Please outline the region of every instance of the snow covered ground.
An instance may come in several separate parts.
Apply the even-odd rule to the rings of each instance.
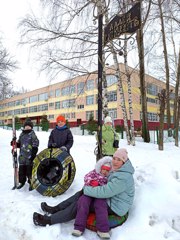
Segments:
[[[128,149],[129,157],[135,169],[134,175],[136,191],[134,203],[129,215],[128,219],[123,225],[112,230],[112,235],[111,240],[180,240],[180,148],[174,146],[172,142],[164,144],[164,151],[159,151],[157,145],[140,142],[136,142],[136,146],[128,146],[125,140],[121,140],[120,147],[125,147]],[[70,196],[83,187],[83,178],[86,173],[93,169],[96,161],[93,153],[95,146],[95,140],[94,136],[82,136],[74,135],[74,144],[71,153],[74,159],[77,168],[75,179],[69,189],[63,194],[54,198],[52,197],[44,197],[35,190],[28,192],[28,184],[23,188],[19,190],[11,190],[13,183],[13,168],[10,142],[12,138],[12,131],[3,129],[0,129],[0,164],[0,222],[0,240],[72,240],[77,239],[71,235],[74,221],[66,223],[43,227],[33,226],[32,216],[34,211],[41,212],[40,205],[41,201],[46,201],[50,205],[54,205]],[[45,132],[36,132],[40,142],[39,152],[46,148],[49,134]],[[77,238],[80,240],[98,240],[99,238],[95,233],[87,229],[82,237]],[[21,133],[18,130],[17,136]]]

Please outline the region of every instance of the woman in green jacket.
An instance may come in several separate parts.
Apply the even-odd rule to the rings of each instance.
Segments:
[[[105,156],[113,156],[113,155],[119,146],[114,146],[114,140],[117,140],[119,143],[119,137],[118,132],[117,134],[115,130],[112,126],[112,120],[110,116],[107,116],[104,120],[104,125],[102,127],[102,155]]]

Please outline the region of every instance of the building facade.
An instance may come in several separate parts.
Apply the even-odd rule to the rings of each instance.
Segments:
[[[51,127],[54,127],[56,117],[60,114],[64,115],[66,119],[68,119],[70,126],[77,126],[87,122],[92,113],[97,121],[98,109],[97,101],[98,97],[97,78],[97,73],[92,73],[88,75],[79,76],[75,78],[54,84],[22,94],[0,101],[0,125],[7,125],[12,123],[13,116],[17,116],[23,124],[25,118],[30,117],[35,124],[39,124],[43,115],[47,115],[49,122],[50,120]],[[108,106],[109,114],[115,122],[115,125],[123,125],[123,117],[121,107],[121,100],[118,87],[117,80],[115,73],[112,69],[108,69],[106,73],[108,96]],[[159,101],[156,95],[165,87],[165,83],[151,76],[147,75],[145,76],[147,96],[148,116],[149,123],[154,126],[158,124],[159,118]],[[141,105],[140,84],[138,71],[132,69],[131,79],[132,91],[133,119],[134,117],[135,128],[141,127]],[[124,73],[124,65],[120,63],[120,69],[122,73],[123,88],[124,92],[127,110],[129,109],[128,100],[128,90],[126,77]]]

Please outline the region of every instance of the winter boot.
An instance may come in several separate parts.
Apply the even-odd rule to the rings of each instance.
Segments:
[[[42,226],[51,225],[51,218],[49,216],[38,214],[40,213],[34,212],[33,215],[33,221],[36,226]]]
[[[17,188],[17,189],[21,189],[25,184],[26,183],[20,183],[18,187]]]
[[[41,204],[41,208],[44,212],[52,214],[58,212],[59,210],[57,206],[54,207],[48,206],[46,202],[42,202]]]
[[[97,235],[102,239],[110,239],[110,233],[108,232],[103,232],[97,231]]]
[[[72,233],[73,236],[79,237],[84,233],[82,231],[75,229],[74,229]]]

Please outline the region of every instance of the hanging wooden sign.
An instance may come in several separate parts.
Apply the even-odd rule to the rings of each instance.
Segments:
[[[130,34],[135,32],[136,30],[140,28],[141,19],[140,8],[140,2],[137,2],[127,13],[120,15],[116,15],[107,25],[104,30],[104,46],[109,42],[116,38],[118,38],[121,34],[128,33]]]

